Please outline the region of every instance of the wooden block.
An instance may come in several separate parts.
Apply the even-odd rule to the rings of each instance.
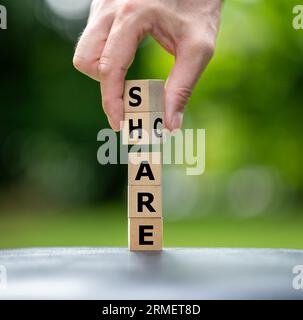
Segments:
[[[128,185],[138,185],[143,186],[156,185],[160,186],[162,179],[162,169],[161,152],[141,152],[143,153],[137,152],[139,153],[128,153]]]
[[[162,134],[164,118],[164,113],[158,112],[147,112],[143,113],[124,113],[124,122],[122,128],[122,143],[125,145],[137,145],[160,144],[162,141]]]
[[[128,186],[128,217],[133,218],[157,218],[162,217],[162,201],[161,186]]]
[[[142,112],[164,112],[164,80],[130,80],[125,82],[124,97],[124,112],[128,113],[131,112],[141,113]]]
[[[162,218],[155,218],[151,219],[147,218],[131,218],[128,220],[129,230],[129,249],[132,251],[157,251],[162,250],[163,227],[163,223]]]

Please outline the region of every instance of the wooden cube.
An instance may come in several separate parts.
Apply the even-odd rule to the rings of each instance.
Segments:
[[[135,152],[128,154],[128,185],[134,185],[143,186],[156,185],[160,186],[162,179],[162,169],[161,152]]]
[[[128,220],[129,226],[129,249],[132,251],[158,251],[162,250],[163,224],[162,218],[155,218],[151,219],[147,218],[131,218]]]
[[[124,113],[124,122],[122,128],[122,144],[127,145],[139,145],[160,144],[162,141],[162,134],[164,119],[164,113],[158,112],[145,112],[141,113]]]
[[[162,217],[162,201],[161,186],[128,186],[128,218],[156,218]]]
[[[129,80],[125,81],[124,98],[124,112],[128,113],[131,112],[141,113],[142,112],[164,112],[164,80]]]

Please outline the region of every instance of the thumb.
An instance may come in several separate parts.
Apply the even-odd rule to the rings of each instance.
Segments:
[[[191,95],[193,89],[200,76],[210,59],[213,53],[213,47],[210,45],[203,42],[199,42],[190,46],[189,45],[179,48],[176,53],[176,59],[175,64],[166,82],[165,105],[165,126],[170,130],[179,129],[182,125],[183,115],[184,109]]]

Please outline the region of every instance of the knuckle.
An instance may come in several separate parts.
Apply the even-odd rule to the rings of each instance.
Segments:
[[[185,106],[189,99],[192,93],[192,90],[188,88],[182,87],[184,88],[177,88],[174,93],[176,97],[178,102],[179,102],[178,107],[178,111],[184,111]]]
[[[200,53],[206,54],[205,55],[210,58],[213,56],[215,48],[215,43],[213,40],[206,38],[202,38],[204,39],[194,39],[192,42],[192,49],[195,53],[199,54]]]
[[[104,78],[105,77],[107,77],[110,73],[112,69],[111,64],[111,63],[108,57],[104,56],[103,55],[100,59],[98,66],[98,71],[100,76]]]
[[[73,64],[74,68],[81,72],[84,72],[85,71],[87,67],[87,63],[84,58],[81,58],[75,54],[73,58]]]
[[[215,50],[215,45],[214,41],[210,40],[206,40],[204,43],[204,49],[206,53],[209,57],[210,59],[213,55]]]
[[[123,15],[128,15],[133,13],[138,7],[137,1],[135,0],[126,0],[122,6],[121,7],[120,13]],[[139,4],[142,5],[142,4],[143,3]]]

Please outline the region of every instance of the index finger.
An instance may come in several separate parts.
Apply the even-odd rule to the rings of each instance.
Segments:
[[[139,43],[143,37],[143,34],[140,35],[140,31],[137,24],[133,21],[121,23],[120,21],[115,20],[104,48],[99,64],[99,74],[101,81],[101,87],[103,107],[111,126],[114,131],[120,131],[120,122],[123,121],[123,100],[124,82],[127,71],[133,60]]]

